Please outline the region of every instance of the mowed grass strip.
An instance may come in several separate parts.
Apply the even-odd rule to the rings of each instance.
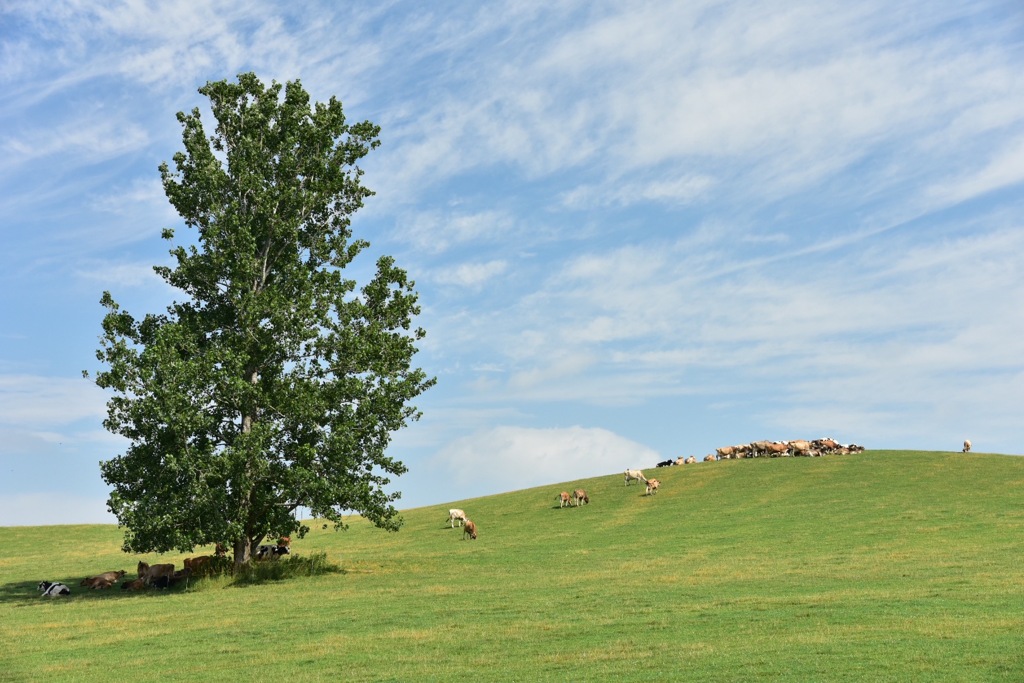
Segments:
[[[77,586],[82,577],[114,568],[134,572],[138,560],[181,563],[182,555],[127,556],[120,552],[120,532],[111,526],[1,528],[0,597],[6,616],[0,627],[6,657],[0,680],[153,681],[184,676],[227,681],[249,673],[260,679],[375,681],[528,680],[769,680],[1020,681],[1024,671],[1024,459],[999,455],[876,451],[852,456],[725,461],[647,471],[664,483],[653,497],[618,474],[406,511],[403,530],[391,535],[353,517],[348,533],[319,528],[293,543],[293,552],[307,556],[323,551],[341,572],[240,587],[223,578],[165,592],[86,591]],[[446,523],[448,507],[462,507],[479,526],[480,538],[472,542]],[[75,591],[69,600],[42,600],[34,588],[41,579],[65,581]],[[592,503],[578,508],[558,508],[557,493],[579,487],[587,489]]]

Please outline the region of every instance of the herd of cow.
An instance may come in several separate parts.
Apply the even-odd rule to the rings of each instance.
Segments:
[[[861,453],[866,447],[855,444],[844,445],[830,438],[810,440],[776,441],[758,441],[745,444],[717,448],[715,453],[704,456],[703,461],[708,462],[726,459],[742,458],[794,456],[815,457],[827,455]],[[698,461],[693,455],[659,462],[656,466],[661,467],[676,465],[693,464]]]
[[[187,582],[190,578],[218,573],[231,566],[231,562],[225,557],[226,552],[223,546],[218,543],[214,555],[210,555],[187,558],[183,561],[184,567],[177,571],[173,563],[151,565],[140,560],[137,567],[137,578],[122,580],[121,589],[135,591],[151,588],[169,588],[181,582]],[[87,577],[80,582],[80,586],[97,590],[109,588],[126,576],[126,570],[118,570]],[[284,536],[279,538],[277,545],[259,545],[254,556],[256,560],[276,559],[280,556],[290,554],[290,538]],[[37,587],[43,597],[57,597],[71,595],[71,590],[66,584],[58,582],[41,581]]]
[[[463,541],[467,537],[474,541],[478,536],[478,529],[476,523],[468,519],[463,509],[450,509],[447,521],[452,529],[457,525],[463,528]],[[571,494],[567,491],[563,491],[558,494],[559,507],[579,507],[590,502],[589,494],[583,489],[575,489]],[[660,481],[654,478],[648,479],[641,470],[625,470],[625,485],[628,486],[631,481],[643,481],[646,485],[646,495],[656,494],[660,486]]]

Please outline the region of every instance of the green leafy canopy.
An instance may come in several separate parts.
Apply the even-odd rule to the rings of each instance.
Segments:
[[[360,288],[342,272],[369,243],[352,237],[351,216],[373,192],[363,186],[356,162],[379,145],[379,128],[368,121],[349,125],[337,99],[313,105],[299,81],[265,86],[250,72],[233,81],[210,82],[198,91],[209,98],[217,130],[207,137],[198,109],[176,115],[182,126],[184,150],[159,167],[166,195],[189,229],[196,230],[194,245],[171,248],[176,266],[153,269],[187,297],[160,314],[148,314],[140,320],[126,313],[107,291],[100,300],[106,311],[97,359],[107,366],[94,377],[98,386],[111,390],[105,428],[131,441],[125,453],[101,463],[102,476],[113,488],[108,505],[126,531],[125,550],[137,552],[180,550],[214,542],[232,543],[236,563],[246,562],[255,545],[270,534],[305,533],[292,514],[298,505],[343,527],[342,512],[356,510],[380,527],[395,531],[402,523],[393,504],[400,494],[385,492],[390,476],[404,474],[406,466],[386,454],[392,433],[420,415],[409,402],[436,382],[411,363],[425,332],[411,323],[419,311],[413,280],[387,256],[378,259],[374,277]],[[173,230],[164,229],[163,239],[174,240]]]

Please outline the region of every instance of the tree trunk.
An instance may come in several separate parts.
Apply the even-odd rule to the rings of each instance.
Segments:
[[[250,558],[250,549],[251,545],[248,539],[236,539],[233,546],[234,554],[234,563],[237,569],[248,562]]]

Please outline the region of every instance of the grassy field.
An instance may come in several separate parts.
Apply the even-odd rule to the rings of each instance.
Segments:
[[[403,530],[391,535],[354,518],[348,533],[317,529],[292,545],[297,554],[324,552],[342,571],[310,578],[238,587],[223,579],[165,592],[86,591],[77,584],[86,575],[123,567],[132,575],[138,559],[180,563],[184,556],[127,556],[120,551],[120,533],[110,526],[0,528],[0,638],[4,653],[0,681],[296,680],[301,681],[1024,681],[1024,458],[984,454],[870,451],[860,455],[731,461],[649,470],[664,482],[657,496],[646,497],[641,486],[624,487],[621,474],[406,511]],[[481,529],[477,542],[446,526],[447,508],[462,506]],[[68,599],[41,599],[34,586],[42,579],[66,581],[75,593]],[[578,509],[558,509],[559,490],[586,487],[592,504]]]

